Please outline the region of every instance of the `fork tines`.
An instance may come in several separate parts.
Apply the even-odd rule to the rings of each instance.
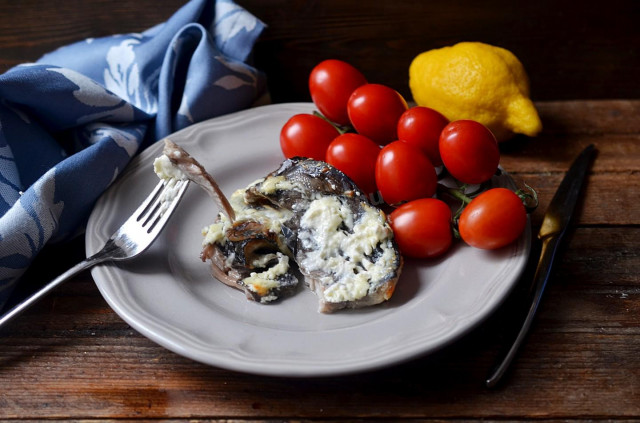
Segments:
[[[151,233],[158,224],[161,229],[165,221],[177,205],[183,193],[187,188],[189,181],[185,180],[167,179],[169,180],[161,180],[156,186],[147,198],[134,213],[135,218],[137,222],[142,221],[142,227],[146,228],[146,233]]]

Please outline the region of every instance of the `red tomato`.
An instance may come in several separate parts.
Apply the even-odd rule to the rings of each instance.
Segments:
[[[325,159],[327,147],[339,134],[338,130],[329,123],[320,117],[309,114],[297,114],[290,118],[285,124],[281,130],[280,139],[281,148],[286,158],[299,156],[324,161]]]
[[[361,190],[366,194],[377,192],[375,180],[375,167],[377,158],[380,151],[380,146],[361,134],[347,133],[339,136],[332,141],[327,150],[326,158],[326,162],[340,170],[352,179]]]
[[[458,223],[458,227],[461,238],[468,244],[474,247],[484,249],[495,249],[503,247],[513,242],[521,235],[525,228],[527,220],[526,210],[521,199],[513,192],[504,188],[494,188],[481,193],[466,206],[461,215]]]
[[[357,132],[368,137],[379,144],[384,145],[397,139],[397,124],[400,117],[408,108],[407,104],[403,97],[396,91],[389,87],[378,84],[366,84],[356,89],[351,95],[349,99],[347,108],[350,121]]]
[[[439,150],[439,141],[440,135],[443,129],[449,122],[447,118],[435,110],[427,107],[416,106],[404,112],[399,119],[397,129],[398,139],[414,145],[418,147],[427,155],[434,166],[438,166],[442,165],[442,161]]]
[[[421,198],[431,197],[436,193],[437,179],[435,169],[425,154],[415,146],[401,141],[394,141],[383,148],[380,152],[376,163],[375,176],[377,186],[385,202],[392,205]]]
[[[347,103],[350,96],[355,89],[367,83],[363,74],[353,66],[345,62],[333,59],[329,59],[321,62],[311,71],[309,79],[309,88],[312,100],[321,113],[331,121],[341,125],[349,125],[349,118],[347,112]]]
[[[440,154],[445,167],[453,177],[464,183],[473,184],[481,183],[490,179],[496,171],[500,160],[500,153],[496,139],[490,130],[478,122],[470,120],[459,120],[449,123],[442,131],[439,141]]]
[[[390,222],[394,233],[394,237],[401,252],[408,256],[418,258],[432,258],[444,254],[452,245],[451,214],[449,206],[441,200],[433,198],[424,198],[405,203],[393,211],[390,215]]]

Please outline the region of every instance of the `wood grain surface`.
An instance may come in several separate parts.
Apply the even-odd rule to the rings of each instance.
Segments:
[[[411,58],[420,51],[466,39],[483,40],[511,48],[530,71],[534,97],[545,128],[538,138],[517,137],[501,146],[501,164],[519,182],[526,182],[539,190],[541,205],[532,215],[534,231],[539,227],[546,206],[576,153],[593,142],[598,150],[571,232],[527,342],[501,386],[491,390],[482,386],[487,373],[509,340],[526,307],[528,279],[524,276],[507,300],[487,321],[458,341],[429,356],[364,374],[322,378],[280,378],[250,375],[202,365],[168,351],[134,331],[107,306],[87,272],[77,276],[0,332],[0,421],[92,420],[201,420],[227,422],[334,421],[353,422],[372,421],[640,421],[640,118],[638,1],[582,2],[437,2],[237,0],[270,25],[256,48],[256,62],[268,73],[272,97],[277,101],[307,100],[305,81],[310,66],[326,56],[351,59],[374,79],[406,90],[406,69]],[[169,17],[183,1],[77,1],[45,2],[27,0],[0,2],[0,70],[35,59],[47,51],[79,39],[145,29]],[[85,256],[82,238],[45,251],[22,281],[13,302]]]
[[[483,387],[482,381],[511,334],[526,305],[527,279],[523,279],[502,307],[472,333],[431,356],[365,374],[327,378],[277,378],[236,373],[196,363],[163,349],[132,330],[104,302],[88,274],[76,277],[3,331],[0,337],[0,419],[170,418],[175,419],[321,419],[325,420],[408,419],[478,420],[483,419],[640,419],[640,277],[640,215],[637,204],[640,133],[617,126],[609,128],[592,124],[592,131],[569,123],[562,132],[555,129],[534,139],[515,139],[503,146],[502,164],[518,180],[525,181],[540,190],[541,206],[532,216],[534,228],[538,226],[544,209],[575,154],[592,142],[599,150],[567,244],[528,341],[503,384],[493,391]],[[592,102],[537,102],[541,114],[567,122],[587,110],[617,111],[621,120],[634,121],[640,101],[600,101]],[[59,251],[42,258],[27,279],[33,283],[49,274],[52,266],[62,267],[82,257],[81,239],[68,247],[75,253],[60,257]]]
[[[307,77],[310,70],[320,59],[333,58],[347,60],[361,69],[370,81],[389,85],[408,97],[408,67],[414,57],[420,52],[465,41],[481,41],[510,49],[522,62],[530,75],[533,99],[540,100],[606,98],[639,98],[640,88],[634,78],[640,73],[639,30],[640,2],[614,0],[610,2],[565,0],[519,2],[499,0],[471,1],[390,1],[378,0],[365,2],[334,0],[271,0],[265,8],[263,0],[241,0],[242,4],[270,25],[256,51],[256,60],[268,74],[275,101],[291,101],[306,95]]]
[[[381,0],[357,1],[333,0],[240,0],[236,2],[248,9],[268,25],[255,50],[255,61],[259,68],[266,72],[274,101],[280,102],[308,100],[307,75],[314,65],[324,58],[337,58],[349,61],[362,70],[370,81],[388,84],[408,97],[408,65],[419,52],[464,41],[481,41],[510,49],[522,61],[531,79],[532,97],[536,100],[619,98],[640,98],[640,84],[636,83],[640,70],[640,32],[638,22],[640,15],[640,2],[633,0],[608,0],[605,6],[601,1],[551,0],[516,2],[508,0],[462,1]],[[0,1],[0,72],[20,63],[37,60],[44,53],[75,41],[117,33],[139,32],[165,20],[185,2],[181,0],[127,0],[115,2],[108,0],[65,0],[57,2],[43,2],[39,0]]]

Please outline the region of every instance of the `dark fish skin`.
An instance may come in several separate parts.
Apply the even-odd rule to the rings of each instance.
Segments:
[[[301,200],[311,200],[316,194],[329,195],[336,195],[353,198],[358,197],[365,198],[365,196],[350,178],[334,167],[324,162],[300,157],[294,157],[284,161],[278,169],[268,175],[265,179],[276,177],[282,177],[294,184],[305,188],[301,190],[279,192],[274,196],[265,195],[260,188],[264,183],[249,187],[245,197],[248,202],[258,203],[263,199],[267,199],[274,205],[292,210],[294,205]]]
[[[279,251],[277,237],[273,232],[269,231],[257,221],[237,221],[232,226],[225,234],[229,244],[233,245],[236,261],[248,269],[252,270],[256,268],[254,264],[257,259],[262,255]]]
[[[249,220],[240,220],[233,223],[232,227],[225,232],[225,242],[221,244],[209,244],[204,247],[201,256],[202,261],[211,260],[212,274],[226,284],[244,291],[248,299],[259,302],[268,302],[288,296],[293,293],[298,285],[298,278],[290,271],[277,277],[278,285],[267,290],[252,290],[243,281],[254,273],[259,273],[277,264],[277,260],[270,259],[263,263],[264,258],[282,251],[281,244],[278,239],[278,235],[270,231],[257,221]],[[234,257],[230,264],[228,257]]]
[[[299,219],[303,210],[294,210],[300,206],[311,201],[316,195],[335,195],[354,200],[352,210],[358,211],[355,202],[365,198],[363,194],[351,179],[342,172],[326,163],[301,157],[293,157],[282,162],[279,168],[267,175],[262,183],[250,186],[245,193],[245,200],[249,203],[257,206],[267,203],[276,208],[284,208],[295,212],[292,219],[283,224],[282,232],[287,246],[296,257],[298,250],[298,235]],[[270,194],[265,193],[261,188],[272,178],[282,177],[286,180],[302,188],[298,190],[277,190]]]
[[[273,232],[266,224],[258,220],[236,217],[243,214],[233,209],[213,179],[198,162],[173,143],[166,143],[164,152],[174,165],[179,167],[187,177],[202,186],[216,202],[232,224],[224,232],[223,240],[204,246],[201,255],[203,261],[210,260],[213,275],[225,284],[244,291],[248,299],[266,303],[292,294],[298,285],[298,279],[291,269],[277,275],[268,288],[249,286],[245,282],[255,274],[275,268],[278,262],[277,255],[285,254],[299,265],[306,282],[319,296],[319,312],[329,313],[342,308],[356,308],[380,303],[391,297],[402,268],[402,258],[394,241],[390,241],[394,259],[384,276],[378,280],[372,281],[366,297],[355,300],[337,302],[325,301],[324,296],[325,283],[320,282],[332,274],[327,271],[306,269],[299,264],[313,251],[309,245],[305,246],[299,237],[301,220],[310,204],[320,198],[330,197],[338,200],[342,206],[346,205],[352,218],[356,221],[367,212],[381,219],[386,222],[386,216],[371,204],[350,178],[325,162],[298,157],[285,160],[281,165],[262,180],[247,187],[243,192],[244,206],[259,213],[267,208],[289,212],[278,233]],[[380,243],[371,253],[365,256],[366,260],[375,262],[384,254]],[[350,229],[346,227],[338,229],[347,235]],[[279,189],[276,181],[286,182]],[[338,252],[344,260],[348,259],[342,252]],[[375,228],[389,227],[376,224]],[[390,251],[389,246],[385,244],[386,252]],[[331,231],[318,233],[337,233]]]
[[[283,224],[283,235],[298,264],[302,262],[309,249],[305,249],[298,236],[301,217],[309,203],[319,196],[336,196],[348,206],[355,221],[365,212],[365,205],[371,205],[364,193],[344,173],[324,162],[297,157],[284,161],[278,169],[268,175],[262,182],[249,187],[245,193],[245,199],[248,203],[263,204],[267,200],[275,207],[285,208],[294,212],[293,217]],[[396,259],[386,276],[377,282],[379,289],[364,299],[352,302],[336,303],[320,303],[319,311],[330,312],[343,308],[354,308],[379,303],[389,298],[401,273],[403,261],[396,244],[392,241]],[[275,191],[261,189],[270,183],[269,178],[282,178],[295,185],[297,189],[273,190]],[[323,272],[310,272],[300,267],[307,283],[315,292],[322,289],[315,281],[323,276]],[[374,261],[380,257],[381,250],[379,246],[368,258]]]
[[[256,273],[267,270],[277,264],[277,260],[262,260],[283,250],[279,235],[271,231],[260,222],[253,220],[236,220],[235,211],[212,176],[207,172],[201,164],[178,145],[167,139],[164,146],[163,153],[168,157],[172,164],[183,172],[187,177],[205,190],[232,223],[231,227],[225,232],[225,242],[221,245],[217,244],[208,244],[203,247],[200,257],[203,261],[210,260],[212,274],[223,283],[243,291],[248,299],[260,302],[268,302],[278,298],[288,296],[298,286],[298,278],[290,271],[276,276],[277,286],[271,287],[265,287],[258,285],[250,287],[244,281]]]

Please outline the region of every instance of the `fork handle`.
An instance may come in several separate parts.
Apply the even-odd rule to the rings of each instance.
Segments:
[[[26,298],[0,317],[0,329],[6,324],[12,320],[17,316],[26,310],[45,296],[55,288],[75,275],[86,269],[106,260],[106,258],[101,256],[95,255],[84,260],[69,269]]]

